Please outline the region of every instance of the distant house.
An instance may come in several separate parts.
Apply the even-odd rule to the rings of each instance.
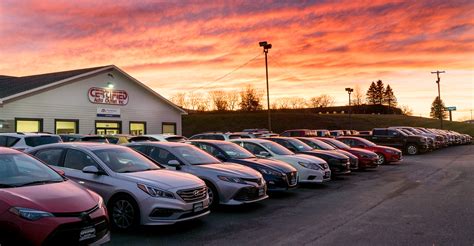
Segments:
[[[465,122],[463,123],[474,124],[474,120],[467,120],[462,122]]]

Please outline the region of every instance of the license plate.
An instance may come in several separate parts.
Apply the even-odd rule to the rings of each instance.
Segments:
[[[80,231],[79,241],[83,241],[88,239],[95,238],[96,236],[96,231],[94,227],[90,227],[92,228],[86,228]]]
[[[265,194],[265,190],[262,186],[262,188],[259,188],[258,192],[258,196],[263,196]]]
[[[204,208],[203,203],[201,202],[199,203],[195,203],[193,206],[193,212],[198,212],[203,210]]]

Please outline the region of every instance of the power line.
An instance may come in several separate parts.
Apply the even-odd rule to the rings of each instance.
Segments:
[[[260,53],[258,54],[244,63],[240,65],[224,75],[197,88],[190,91],[189,93],[202,89],[225,78],[231,74],[244,67],[259,57],[263,53]]]

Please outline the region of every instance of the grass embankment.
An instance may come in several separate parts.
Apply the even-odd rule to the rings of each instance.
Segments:
[[[260,112],[222,112],[194,113],[183,116],[183,135],[188,136],[202,132],[213,131],[240,131],[246,128],[267,128],[267,114],[264,110]],[[272,130],[277,133],[290,129],[306,128],[311,129],[350,129],[350,120],[348,114],[318,114],[307,112],[290,112],[272,112]],[[399,115],[382,115],[352,114],[352,129],[361,130],[369,130],[377,127],[400,126],[415,126],[435,128],[439,128],[439,121],[432,119],[419,117]],[[459,122],[454,122],[444,121],[444,129],[448,129],[474,136],[474,124],[470,124]]]

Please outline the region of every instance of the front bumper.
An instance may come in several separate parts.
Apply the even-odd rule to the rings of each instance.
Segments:
[[[368,168],[376,168],[380,165],[377,164],[378,160],[378,157],[375,157],[371,158],[359,158],[359,168],[363,169]]]
[[[206,195],[206,198],[201,200],[190,202],[185,202],[177,198],[175,199],[147,197],[139,202],[141,214],[141,225],[168,225],[183,221],[195,219],[206,215],[210,213],[209,208],[209,200]]]
[[[328,163],[330,168],[333,175],[342,175],[351,173],[351,166],[349,160],[348,160],[343,163],[340,163],[343,161],[338,160],[337,163],[332,162]]]
[[[294,171],[296,172],[290,172],[285,174],[285,176],[281,177],[270,175],[263,175],[264,178],[267,184],[267,187],[269,191],[278,191],[292,189],[297,187],[298,181],[298,172]]]

